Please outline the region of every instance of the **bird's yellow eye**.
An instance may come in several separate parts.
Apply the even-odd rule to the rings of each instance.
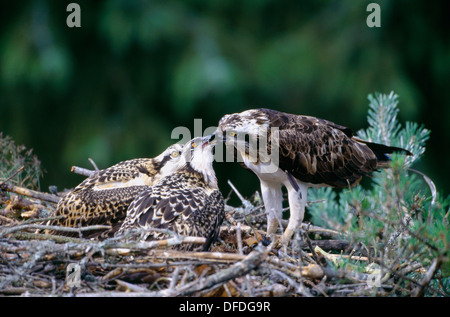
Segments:
[[[229,135],[233,137],[236,136],[236,132],[232,131],[228,133],[230,134]]]
[[[197,147],[197,143],[192,143],[192,147],[194,148]]]
[[[172,154],[173,157],[176,157],[180,154],[176,151],[173,151]]]

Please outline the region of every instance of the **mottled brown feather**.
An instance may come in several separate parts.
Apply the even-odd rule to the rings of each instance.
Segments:
[[[185,250],[208,250],[213,242],[217,239],[224,216],[224,200],[218,188],[215,174],[212,165],[213,158],[212,151],[214,145],[209,142],[209,137],[204,138],[195,138],[187,143],[184,147],[182,155],[184,161],[178,161],[179,165],[175,172],[161,179],[158,183],[142,192],[130,205],[127,211],[127,215],[120,229],[116,233],[116,237],[127,233],[128,237],[135,238],[135,237],[155,240],[169,237],[167,230],[182,236],[194,236],[206,238],[206,243],[200,246],[195,244],[185,244],[174,246],[174,248]],[[164,232],[156,231],[151,229],[162,229]]]
[[[386,155],[395,151],[400,151],[410,155],[406,150],[365,141],[355,137],[352,130],[346,127],[327,120],[309,116],[288,114],[274,110],[261,108],[252,110],[247,117],[240,114],[234,114],[226,116],[219,121],[219,128],[225,135],[225,131],[232,130],[239,126],[244,126],[253,119],[256,125],[268,125],[268,144],[271,145],[271,128],[279,128],[279,166],[281,170],[287,171],[302,182],[320,185],[328,185],[338,187],[344,187],[356,184],[360,179],[381,167],[385,166],[388,159]]]
[[[274,121],[279,129],[280,161],[280,168],[289,172],[295,177],[303,182],[315,184],[324,184],[337,187],[344,187],[356,184],[362,176],[366,176],[380,167],[379,160],[380,154],[391,153],[394,149],[403,150],[398,148],[388,147],[384,145],[366,142],[354,137],[352,130],[348,128],[326,120],[308,116],[292,115],[268,109],[259,109],[266,114],[271,125]]]
[[[208,250],[219,234],[219,229],[224,217],[224,203],[223,198],[219,190],[212,190],[199,174],[180,171],[164,178],[156,185],[143,191],[129,206],[127,217],[122,226],[116,234],[118,236],[129,230],[137,227],[146,228],[167,229],[179,235],[205,237],[207,241],[201,250]],[[159,239],[167,237],[166,233],[151,232],[148,239]],[[178,249],[190,250],[194,249],[196,245],[183,245]]]
[[[159,179],[159,173],[162,167],[170,159],[172,150],[179,150],[183,147],[180,145],[174,145],[165,150],[168,153],[158,158],[141,158],[124,161],[105,169],[101,170],[90,176],[63,197],[58,204],[54,216],[64,216],[63,218],[52,220],[48,222],[49,225],[73,227],[82,227],[100,224],[112,226],[112,230],[83,231],[83,236],[88,238],[97,237],[104,238],[113,235],[120,227],[126,215],[126,211],[129,205],[142,191],[146,189]],[[69,236],[78,236],[78,233],[71,233],[54,230],[46,230],[46,234],[59,234]],[[143,185],[132,185],[133,180],[144,177]],[[130,185],[124,185],[130,181]]]

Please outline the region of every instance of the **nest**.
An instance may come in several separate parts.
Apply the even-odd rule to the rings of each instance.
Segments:
[[[343,233],[306,224],[297,232],[289,246],[279,242],[279,237],[265,237],[266,215],[258,194],[249,202],[230,184],[242,201],[242,207],[226,206],[226,218],[221,228],[220,236],[209,252],[178,251],[173,247],[185,243],[204,243],[204,238],[172,236],[166,240],[150,241],[135,241],[122,237],[100,241],[83,238],[83,231],[101,229],[105,226],[94,226],[82,228],[71,228],[57,227],[61,231],[78,231],[76,238],[36,233],[40,229],[56,229],[46,226],[61,195],[33,191],[2,182],[0,195],[0,294],[20,296],[93,296],[170,297],[182,296],[209,297],[234,297],[311,296],[380,296],[392,294],[398,288],[397,281],[410,272],[424,270],[420,267],[410,266],[389,271],[378,266],[379,260],[359,245],[353,245]],[[285,221],[281,221],[280,230],[285,225]],[[364,271],[358,264],[363,263]],[[412,286],[421,287],[413,282]]]

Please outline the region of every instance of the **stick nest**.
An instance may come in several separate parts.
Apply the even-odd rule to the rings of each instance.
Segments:
[[[226,206],[226,218],[221,229],[220,237],[209,252],[196,252],[176,251],[171,246],[184,243],[204,243],[202,238],[173,236],[169,239],[157,241],[129,241],[125,238],[111,238],[103,241],[83,239],[83,231],[96,228],[59,228],[63,230],[76,230],[80,235],[76,238],[38,234],[37,230],[47,229],[45,222],[50,219],[57,202],[64,193],[52,194],[35,191],[2,182],[0,194],[0,294],[22,296],[192,296],[216,297],[225,296],[235,297],[248,296],[378,296],[397,294],[411,294],[422,290],[420,282],[411,281],[404,286],[405,277],[410,271],[426,277],[426,271],[413,263],[401,267],[391,268],[380,266],[381,262],[360,244],[353,244],[343,233],[306,224],[299,230],[289,246],[278,243],[276,237],[269,238],[264,235],[266,215],[258,193],[250,200],[245,200],[231,183],[230,185],[242,202],[242,207]],[[286,221],[280,222],[281,231]],[[435,290],[441,296],[442,290]]]

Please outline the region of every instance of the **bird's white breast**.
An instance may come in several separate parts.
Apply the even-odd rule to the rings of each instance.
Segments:
[[[253,171],[260,179],[269,182],[273,182],[280,183],[284,184],[289,181],[285,171],[283,171],[276,165],[272,162],[264,163],[258,163],[256,164],[249,159],[248,157],[244,156],[243,158],[245,166]]]

